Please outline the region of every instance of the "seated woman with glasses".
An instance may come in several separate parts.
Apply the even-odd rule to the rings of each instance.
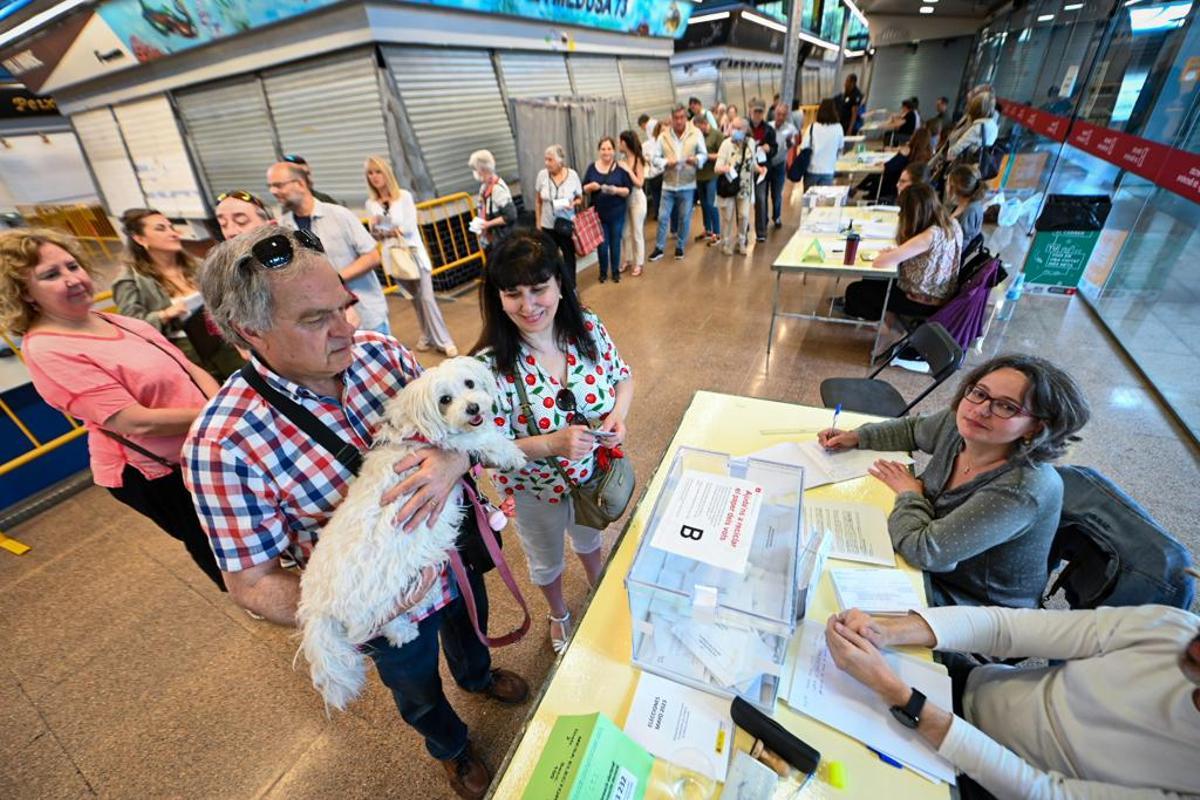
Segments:
[[[570,614],[563,596],[564,533],[570,537],[591,586],[596,584],[603,564],[601,531],[576,524],[568,482],[586,483],[595,470],[599,447],[616,447],[626,439],[625,420],[633,399],[632,374],[597,315],[581,306],[574,291],[564,291],[561,255],[554,239],[542,232],[519,231],[497,246],[489,257],[480,292],[484,329],[473,351],[496,373],[498,390],[493,422],[517,443],[529,460],[522,469],[496,473],[493,481],[509,507],[515,506],[518,535],[529,563],[532,582],[542,591],[550,608],[550,638],[556,653],[564,649],[570,634]]]
[[[1089,406],[1078,384],[1065,372],[1044,359],[1023,355],[1004,355],[988,361],[967,375],[947,409],[931,414],[863,425],[855,431],[823,430],[817,440],[830,452],[856,448],[886,451],[920,451],[932,455],[922,475],[915,478],[904,464],[879,459],[869,472],[898,493],[887,525],[895,550],[912,565],[925,570],[931,605],[994,605],[1035,608],[1048,581],[1047,556],[1060,519],[1063,485],[1051,462],[1062,455],[1089,418]]]

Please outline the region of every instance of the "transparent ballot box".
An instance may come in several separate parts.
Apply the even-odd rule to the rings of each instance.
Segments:
[[[626,581],[632,619],[632,660],[639,668],[726,698],[738,695],[769,712],[773,709],[788,644],[803,613],[807,576],[803,570],[803,468],[769,461],[681,447],[673,460],[664,488],[655,504]]]

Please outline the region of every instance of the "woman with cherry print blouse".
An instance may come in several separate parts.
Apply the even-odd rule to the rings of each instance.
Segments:
[[[595,470],[598,448],[621,445],[626,435],[625,421],[634,395],[631,372],[596,315],[581,307],[575,293],[561,291],[561,256],[553,240],[540,232],[522,231],[500,245],[490,257],[481,290],[484,330],[474,352],[496,372],[498,389],[493,423],[516,441],[529,460],[521,469],[495,472],[494,481],[498,490],[515,505],[517,533],[529,563],[531,579],[542,591],[550,608],[550,639],[556,652],[563,650],[570,635],[570,615],[563,597],[564,534],[569,537],[591,585],[595,584],[603,564],[601,531],[575,524],[569,489],[551,458],[573,482],[585,483]],[[533,420],[523,410],[520,389],[524,390]],[[599,422],[596,431],[584,423]]]

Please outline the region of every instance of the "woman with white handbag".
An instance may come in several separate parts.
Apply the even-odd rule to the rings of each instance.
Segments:
[[[382,263],[384,271],[410,294],[421,328],[421,334],[415,346],[415,350],[426,351],[435,348],[448,357],[458,356],[458,351],[444,321],[434,293],[431,276],[432,264],[420,235],[415,202],[411,192],[401,188],[388,161],[380,156],[371,156],[365,162],[365,175],[370,195],[365,205],[371,220],[371,232],[383,244]]]

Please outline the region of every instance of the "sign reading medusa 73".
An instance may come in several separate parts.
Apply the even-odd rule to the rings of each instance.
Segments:
[[[108,0],[97,7],[97,13],[142,63],[291,18],[334,4],[337,0],[274,0],[268,3],[251,0]],[[683,35],[692,8],[690,0],[407,0],[414,4],[517,17],[555,23],[605,29],[648,36],[677,37]]]

